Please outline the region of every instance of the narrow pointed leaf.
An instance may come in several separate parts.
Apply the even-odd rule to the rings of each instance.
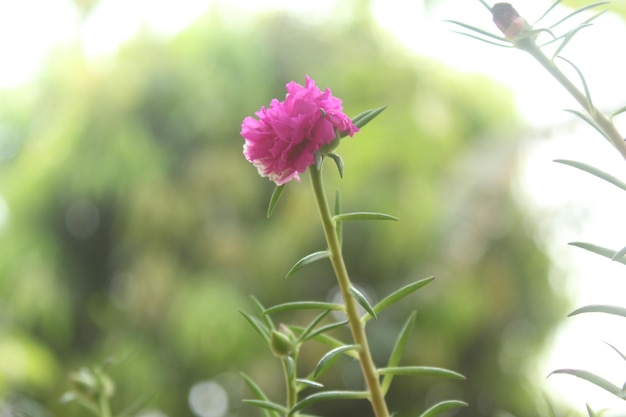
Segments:
[[[621,307],[617,306],[605,305],[589,305],[579,308],[568,314],[568,317],[584,313],[603,313],[621,316],[626,318],[626,308]]]
[[[583,74],[580,70],[574,63],[567,59],[563,57],[559,56],[558,58],[566,62],[572,66],[577,73],[583,85],[585,96],[587,100],[587,106],[588,106],[587,110],[591,113],[593,112],[593,104],[588,86]]]
[[[592,244],[584,242],[570,242],[569,245],[578,247],[608,258],[612,259],[616,256],[616,251],[606,248]],[[626,259],[623,257],[619,258],[616,258],[615,261],[619,262],[626,265]]]
[[[540,18],[536,20],[534,26],[538,23],[552,10],[559,4],[560,4],[562,0],[556,0],[541,16]]]
[[[303,379],[299,378],[295,380],[297,383],[302,385],[303,386],[302,388],[306,387],[319,388],[323,388],[324,385],[318,382],[310,380],[311,379]]]
[[[402,367],[391,367],[379,368],[377,371],[379,375],[385,375],[389,374],[411,376],[431,376],[444,377],[454,379],[463,380],[467,379],[461,374],[444,368],[423,366],[406,366]]]
[[[276,328],[275,324],[274,324],[269,315],[264,315],[265,307],[255,296],[251,296],[251,298],[257,309],[259,313],[262,317],[262,319],[265,324],[267,329],[271,330],[275,330]],[[269,335],[269,330],[268,333]]]
[[[368,392],[362,391],[327,391],[313,394],[305,398],[299,402],[289,411],[289,416],[300,410],[320,402],[334,400],[357,399],[365,399],[369,398]]]
[[[340,178],[343,178],[344,168],[343,159],[337,154],[333,153],[329,153],[328,155],[335,163],[337,167],[339,174]]]
[[[349,289],[350,292],[357,301],[361,307],[363,307],[367,313],[375,319],[377,319],[376,314],[371,305],[367,299],[359,290],[352,286]]]
[[[617,252],[615,254],[612,258],[613,261],[617,260],[624,257],[626,254],[626,247],[623,248]]]
[[[309,335],[306,340],[314,340],[327,346],[331,348],[335,348],[346,345],[343,342],[324,333],[325,332],[345,325],[349,322],[347,321],[348,320],[332,324],[319,329]],[[301,334],[305,330],[299,326],[289,326],[289,329],[297,335]],[[358,355],[353,351],[347,351],[346,354],[358,360]]]
[[[508,43],[507,39],[498,35],[494,35],[494,34],[484,30],[459,21],[451,20],[443,20],[446,22],[454,24],[475,32],[490,38],[500,41],[504,43]]]
[[[550,28],[553,28],[570,18],[580,13],[590,9],[604,5],[609,4],[609,2],[598,2],[583,7],[576,10],[571,13],[550,26]]]
[[[296,302],[290,302],[277,305],[270,307],[265,310],[264,314],[271,314],[277,312],[299,310],[327,310],[344,311],[344,307],[342,304],[334,303],[323,302],[307,301],[300,301]]]
[[[330,257],[330,252],[326,250],[324,251],[320,251],[307,255],[294,264],[291,269],[287,272],[286,277],[287,279],[293,275],[298,271],[307,265],[322,259],[326,259]]]
[[[582,370],[572,369],[562,369],[553,371],[550,375],[559,374],[569,374],[587,381],[611,393],[620,398],[625,399],[625,394],[623,390],[609,381],[591,372]]]
[[[391,305],[399,301],[403,298],[411,294],[434,280],[434,277],[429,277],[410,284],[404,287],[403,287],[389,295],[376,304],[373,308],[376,313],[379,313]],[[373,317],[368,313],[361,318],[361,321],[365,323],[367,321]]]
[[[343,354],[348,351],[358,351],[361,347],[358,345],[347,345],[338,347],[326,353],[320,360],[316,366],[313,372],[313,378],[317,378],[321,375]]]
[[[624,354],[619,350],[611,344],[607,342],[605,342],[608,346],[612,348],[618,355],[620,355],[623,360],[626,361],[626,355]]]
[[[586,122],[591,126],[598,132],[606,139],[610,142],[610,139],[602,129],[597,125],[593,119],[592,119],[587,115],[579,111],[570,109],[566,109],[564,110],[568,112],[574,114]]]
[[[384,213],[366,212],[354,212],[352,213],[347,213],[333,216],[334,222],[340,222],[354,220],[391,220],[398,221],[398,218]]]
[[[584,163],[576,161],[570,160],[557,159],[553,161],[555,162],[571,166],[586,172],[602,179],[626,191],[626,183],[611,175],[599,169]]]
[[[589,417],[597,417],[596,413],[594,412],[588,404],[586,404],[586,407]]]
[[[563,41],[552,55],[552,59],[556,58],[565,47],[578,32],[584,28],[588,27],[592,25],[591,23],[587,23],[579,26],[571,31],[565,36]]]
[[[446,401],[443,401],[431,407],[419,416],[422,417],[434,417],[448,410],[461,407],[466,407],[469,405],[463,401],[455,400],[450,400]]]
[[[403,353],[411,331],[415,322],[416,313],[414,310],[405,323],[399,334],[389,358],[387,365],[387,367],[395,367],[399,365]],[[393,379],[394,375],[391,373],[384,376],[380,387],[385,395],[387,393]]]
[[[330,312],[330,310],[326,310],[319,315],[307,326],[303,332],[298,338],[298,342],[301,342],[307,339],[309,335],[314,329],[317,324],[327,316]]]
[[[626,112],[626,106],[620,108],[611,114],[610,117],[612,119],[616,116],[625,112]]]
[[[284,183],[283,185],[277,186],[274,190],[270,199],[270,201],[267,212],[267,218],[271,217],[282,194],[284,190],[285,186]]]
[[[243,402],[247,404],[253,405],[263,409],[277,412],[281,414],[285,414],[288,412],[287,408],[279,404],[269,401],[264,400],[260,400],[244,399]]]
[[[360,128],[364,127],[367,124],[383,112],[388,106],[381,106],[381,107],[363,112],[359,114],[352,119],[353,124]],[[344,135],[346,134],[348,133],[344,133]]]
[[[250,377],[243,373],[241,375],[245,382],[248,388],[251,392],[256,398],[257,400],[266,401],[270,401],[266,395],[263,391]],[[278,417],[280,416],[277,412],[264,409],[263,412],[264,417]]]
[[[496,46],[508,48],[512,48],[513,47],[511,43],[506,44],[499,42],[489,40],[473,34],[460,31],[451,31],[454,33],[458,34],[477,40]]]
[[[240,312],[242,315],[248,322],[262,339],[269,345],[270,340],[269,331],[263,324],[260,320],[252,316],[245,312],[241,311]]]

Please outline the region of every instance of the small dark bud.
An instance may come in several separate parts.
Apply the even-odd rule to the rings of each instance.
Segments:
[[[529,25],[524,18],[520,16],[518,12],[514,9],[512,5],[508,3],[498,3],[493,6],[491,10],[493,17],[493,21],[509,41],[518,38],[522,34],[529,29]]]

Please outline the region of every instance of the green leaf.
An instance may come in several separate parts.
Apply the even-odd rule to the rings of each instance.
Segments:
[[[337,167],[340,177],[341,178],[343,178],[344,168],[343,160],[338,154],[332,153],[330,153],[326,155],[329,156],[335,163]]]
[[[315,393],[305,398],[296,404],[294,406],[289,412],[289,416],[302,409],[323,401],[353,399],[365,399],[369,398],[368,392],[364,391],[324,391],[326,392]]]
[[[506,38],[493,34],[489,32],[462,22],[453,20],[444,20],[444,22],[451,23],[472,31],[487,37],[498,41],[503,43],[497,43],[477,37],[473,35],[464,33],[465,32],[458,32],[461,34],[467,35],[486,42],[493,43],[499,46],[507,46],[511,44]]]
[[[389,295],[375,305],[373,309],[377,314],[391,305],[397,302],[403,298],[411,294],[431,282],[435,277],[429,277],[410,284],[404,287],[403,287]],[[368,313],[361,318],[361,321],[364,323],[373,317]]]
[[[534,26],[538,23],[552,10],[563,0],[556,0],[535,22],[536,23],[532,25]]]
[[[298,271],[307,265],[319,260],[329,258],[330,256],[330,252],[326,250],[324,251],[319,251],[308,255],[304,257],[294,264],[291,269],[287,272],[286,277],[287,279],[293,275]]]
[[[240,312],[261,338],[268,344],[270,343],[270,332],[263,324],[260,320],[252,316],[245,312],[241,311]]]
[[[383,106],[378,108],[365,111],[359,114],[352,119],[352,123],[356,125],[357,127],[361,128],[363,127],[383,112],[388,106]],[[344,132],[343,135],[345,136],[348,132]]]
[[[625,112],[626,112],[626,106],[624,106],[620,108],[612,113],[611,112],[610,118],[611,120],[616,116]]]
[[[626,361],[626,355],[625,355],[619,350],[615,347],[609,343],[607,342],[604,343],[606,344],[610,347],[619,355],[620,355],[623,360]]]
[[[615,254],[612,258],[613,261],[617,260],[620,258],[624,257],[626,254],[626,247],[623,248],[617,252]]]
[[[363,307],[366,311],[369,314],[375,319],[377,318],[375,312],[367,299],[359,290],[352,286],[349,289],[349,291],[357,301],[361,307]]]
[[[266,410],[275,411],[282,414],[286,414],[288,412],[287,408],[276,403],[270,401],[262,400],[256,400],[244,399],[243,402],[247,404],[253,405]]]
[[[569,374],[587,381],[609,392],[622,399],[626,399],[626,393],[619,387],[610,382],[603,378],[595,374],[588,371],[572,369],[561,369],[553,371],[550,375],[559,374]]]
[[[274,190],[271,197],[267,212],[267,218],[271,217],[280,198],[284,190],[286,184],[282,184],[284,185],[277,186]]]
[[[265,323],[269,335],[269,330],[275,330],[276,328],[275,324],[274,324],[269,315],[264,315],[265,307],[255,296],[251,296],[251,298],[257,309],[257,310],[262,317],[264,323]]]
[[[588,108],[586,109],[589,113],[593,113],[594,109],[593,104],[588,86],[583,74],[580,70],[574,63],[567,59],[561,56],[557,57],[571,65],[577,73],[583,85],[585,96],[587,100],[587,104]]]
[[[466,407],[469,405],[463,401],[455,400],[446,400],[448,401],[443,401],[431,407],[419,416],[422,417],[433,417],[438,415],[448,410],[461,407]]]
[[[366,212],[355,212],[351,213],[340,214],[332,217],[335,222],[339,222],[355,220],[392,220],[396,221],[400,220],[397,217],[382,213]]]
[[[586,10],[604,5],[609,4],[609,2],[598,2],[583,7],[576,10],[558,21],[552,25],[551,24],[550,28],[554,28],[555,27],[566,20]]]
[[[358,345],[344,345],[331,350],[324,355],[320,360],[316,366],[313,372],[313,378],[317,378],[327,370],[339,357],[339,356],[348,351],[358,351],[361,347]]]
[[[576,28],[572,30],[565,36],[563,41],[556,50],[552,56],[552,59],[556,58],[559,54],[571,40],[580,30],[587,27],[592,26],[591,22],[586,24],[580,25]]]
[[[324,302],[308,301],[299,301],[295,302],[290,302],[277,305],[270,307],[265,310],[264,314],[271,314],[277,312],[285,311],[302,310],[327,310],[344,311],[344,306],[341,304]]]
[[[250,377],[243,373],[241,375],[252,394],[259,400],[264,401],[269,401],[268,397],[267,397],[263,391]],[[281,417],[277,412],[263,409],[263,417]]]
[[[306,340],[314,340],[332,348],[340,347],[346,345],[341,341],[325,334],[324,333],[333,329],[346,325],[348,322],[346,319],[345,321],[334,323],[330,325],[325,326],[317,330],[309,335]],[[289,326],[289,329],[297,335],[302,333],[305,330],[299,326]],[[346,354],[358,360],[358,355],[352,351],[347,351]]]
[[[589,305],[582,307],[575,310],[568,315],[568,317],[583,313],[598,312],[626,317],[626,308],[621,307],[617,306],[603,305]]]
[[[326,310],[316,317],[306,328],[303,332],[298,338],[298,342],[302,342],[307,339],[309,335],[314,329],[317,324],[327,316],[330,312],[330,310]]]
[[[601,170],[594,167],[581,162],[569,160],[558,159],[553,161],[555,162],[571,166],[591,174],[600,178],[626,191],[626,183],[625,183],[613,176]]]
[[[594,120],[584,113],[581,112],[576,110],[570,109],[565,109],[565,111],[573,114],[577,116],[586,122],[591,126],[606,139],[610,142],[610,139],[604,131],[598,126]]]
[[[592,252],[610,259],[614,258],[617,252],[613,250],[592,244],[584,242],[570,242],[569,245],[578,247]],[[626,265],[626,259],[622,257],[623,258],[616,258],[615,261],[619,262]]]
[[[588,404],[586,404],[586,407],[589,417],[597,417],[596,413],[592,410]]]
[[[323,388],[323,384],[322,384],[318,382],[307,379],[303,379],[299,378],[295,380],[297,381],[296,382],[304,387],[300,388],[302,389],[305,387],[319,388]]]
[[[444,368],[421,366],[404,366],[402,367],[389,367],[379,368],[377,371],[379,375],[384,375],[391,374],[395,375],[418,376],[432,376],[443,377],[461,380],[467,379],[461,374]]]
[[[416,313],[414,310],[405,323],[399,334],[389,358],[387,365],[388,368],[396,367],[400,362],[405,347],[416,317]],[[390,374],[385,375],[382,381],[381,388],[384,394],[387,393],[395,374],[390,373]]]

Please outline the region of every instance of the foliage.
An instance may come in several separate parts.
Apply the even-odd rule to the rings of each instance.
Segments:
[[[515,147],[510,140],[517,126],[511,98],[502,88],[479,76],[454,73],[436,62],[406,54],[366,19],[331,22],[322,27],[309,26],[289,15],[269,15],[244,27],[235,27],[214,12],[169,42],[144,34],[105,61],[86,61],[78,47],[59,50],[36,84],[0,96],[3,149],[16,149],[0,165],[0,191],[10,213],[1,230],[0,287],[4,313],[0,328],[0,393],[20,392],[39,401],[55,415],[81,415],[76,407],[59,404],[69,370],[102,362],[110,356],[126,358],[125,366],[110,370],[117,387],[112,407],[119,410],[143,395],[154,394],[150,405],[172,415],[187,415],[187,392],[191,384],[243,369],[273,398],[280,395],[280,369],[275,369],[271,356],[257,348],[257,338],[236,310],[246,310],[250,292],[269,305],[305,297],[333,301],[324,289],[330,272],[321,262],[309,266],[284,286],[285,259],[298,260],[321,235],[312,211],[308,193],[289,189],[269,222],[264,214],[273,186],[255,177],[241,155],[240,123],[256,106],[281,93],[287,80],[313,75],[320,85],[334,85],[350,116],[385,102],[391,110],[358,138],[346,139],[341,152],[349,163],[341,186],[348,213],[356,207],[389,212],[401,219],[401,226],[346,222],[343,238],[346,258],[360,290],[374,303],[384,295],[423,276],[438,275],[428,292],[421,292],[370,324],[375,352],[389,352],[407,314],[417,309],[413,340],[418,349],[405,352],[406,363],[426,363],[457,370],[473,382],[461,392],[470,406],[457,415],[489,415],[500,407],[521,415],[533,415],[535,391],[525,381],[527,365],[562,309],[547,280],[548,261],[532,234],[532,227],[507,191],[515,162]],[[414,413],[413,404],[430,404],[460,391],[457,385],[408,380],[391,386],[388,394],[401,415]],[[316,412],[338,416],[365,415],[365,407],[341,402],[316,405]],[[353,367],[339,362],[322,376],[353,392]],[[323,354],[314,344],[300,354],[300,369],[313,370]],[[310,323],[311,311],[291,311],[290,322]],[[250,415],[252,408],[231,409],[233,415]],[[335,187],[338,176],[328,175],[329,188]]]

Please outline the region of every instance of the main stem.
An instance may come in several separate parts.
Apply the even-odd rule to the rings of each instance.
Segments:
[[[626,159],[626,145],[624,139],[610,119],[605,116],[602,112],[595,107],[592,103],[562,72],[553,61],[546,56],[532,37],[527,37],[517,42],[519,48],[528,52],[554,77],[558,80],[563,87],[570,93],[587,112],[614,147],[618,150],[624,159]]]
[[[332,217],[325,193],[322,180],[321,169],[314,164],[310,166],[309,171],[318,209],[327,243],[331,261],[342,295],[354,343],[360,346],[358,353],[361,368],[370,396],[370,401],[376,417],[390,417],[381,387],[379,378],[369,348],[364,326],[360,319],[357,302],[350,292],[351,284],[342,254],[341,246],[337,232],[336,224]]]

